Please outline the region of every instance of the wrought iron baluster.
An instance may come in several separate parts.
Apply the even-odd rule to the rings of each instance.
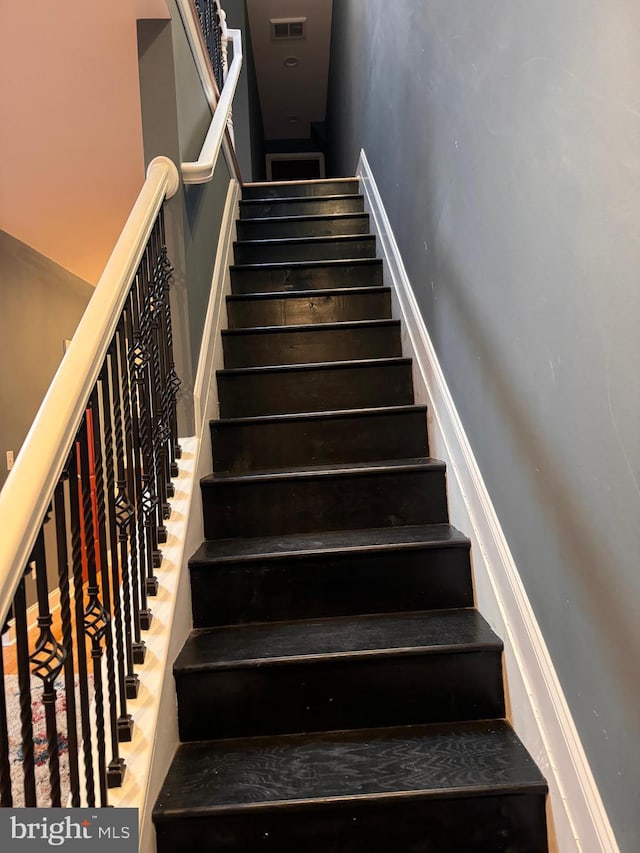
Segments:
[[[9,807],[13,806],[12,783],[11,785],[9,750],[8,724],[4,672],[3,648],[0,643],[0,807]],[[4,634],[8,626],[6,624],[1,632]]]
[[[161,320],[164,314],[162,301],[164,296],[164,291],[157,275],[156,260],[157,224],[151,236],[148,275],[142,279],[141,297],[146,308],[146,320],[143,331],[144,346],[150,355],[150,362],[147,375],[150,393],[151,439],[153,455],[153,476],[158,498],[158,531],[159,541],[166,542],[167,532],[163,521],[170,517],[170,507],[167,500],[166,485],[169,479],[168,460],[166,453],[166,445],[168,437],[168,425],[164,420],[164,410],[162,402],[162,384],[163,380],[160,351]]]
[[[34,763],[34,749],[29,654],[29,649],[25,581],[23,576],[14,597],[14,608],[16,639],[16,649],[17,663],[23,761],[24,803],[28,808],[37,806]]]
[[[91,491],[91,483],[92,469],[89,449],[93,430],[93,409],[90,402],[79,436],[80,468],[80,481],[82,485],[83,504],[82,509],[85,521],[88,580],[86,593],[87,601],[84,617],[85,632],[91,642],[91,653],[94,683],[98,772],[101,806],[107,806],[106,740],[105,735],[104,702],[101,659],[103,652],[102,641],[109,627],[110,618],[101,601],[97,575],[97,555],[93,536],[94,526],[94,510]]]
[[[74,601],[74,623],[76,639],[76,657],[78,669],[78,690],[79,694],[85,788],[87,805],[96,806],[90,713],[90,705],[84,612],[83,565],[82,555],[83,551],[83,539],[81,529],[81,517],[83,513],[83,503],[79,441],[74,442],[69,462],[71,534]],[[77,437],[82,435],[84,428],[84,421]]]
[[[153,482],[149,475],[152,464],[145,451],[146,412],[148,407],[148,398],[144,384],[147,356],[139,333],[140,309],[136,296],[138,283],[136,279],[131,290],[125,313],[125,324],[128,339],[132,342],[128,350],[129,373],[131,384],[132,442],[135,453],[135,467],[132,473],[135,479],[135,487],[137,498],[135,505],[139,550],[139,588],[138,593],[140,597],[139,626],[141,630],[147,630],[151,624],[152,614],[147,605],[147,578],[152,577],[154,556],[152,530],[147,518],[156,511],[156,497]]]
[[[122,785],[125,769],[124,759],[120,758],[117,717],[117,701],[114,651],[114,640],[112,628],[112,614],[109,558],[107,548],[107,532],[110,526],[106,511],[105,482],[102,448],[102,421],[106,419],[106,412],[101,418],[99,389],[97,384],[91,397],[88,423],[91,442],[89,446],[90,464],[95,473],[95,487],[96,501],[94,521],[99,545],[99,581],[103,607],[107,617],[107,625],[104,633],[107,671],[107,704],[112,756],[107,769],[107,788],[116,787]],[[107,380],[105,365],[99,379],[99,385],[103,386]]]
[[[125,682],[127,699],[136,699],[139,688],[139,679],[133,668],[134,662],[134,638],[139,635],[138,618],[135,603],[132,599],[132,589],[135,585],[132,581],[130,555],[134,553],[135,532],[133,522],[135,513],[128,490],[128,480],[126,476],[126,429],[123,411],[128,404],[124,399],[124,386],[128,380],[126,362],[126,350],[123,350],[124,328],[124,320],[121,319],[112,345],[111,356],[111,381],[116,451],[117,491],[114,510],[116,523],[118,527],[118,537],[122,583],[122,596],[126,654],[126,671]],[[121,715],[127,719],[126,708]]]
[[[126,485],[132,511],[131,525],[129,531],[130,585],[132,601],[133,630],[134,640],[132,644],[133,660],[137,665],[145,662],[146,646],[141,637],[141,624],[139,556],[144,547],[143,541],[138,541],[138,532],[134,522],[137,517],[141,500],[138,477],[140,472],[139,454],[136,442],[134,447],[134,416],[132,410],[132,391],[133,381],[129,366],[129,350],[133,343],[126,308],[118,332],[118,347],[120,358],[120,369],[124,423]]]
[[[120,585],[125,583],[124,578],[125,567],[122,566],[122,556],[119,546],[120,523],[122,519],[117,510],[116,477],[117,460],[114,456],[114,432],[118,431],[119,416],[116,416],[116,398],[120,398],[116,389],[111,394],[110,383],[113,379],[115,356],[115,339],[109,350],[101,384],[102,394],[103,426],[105,447],[104,460],[106,480],[107,507],[109,519],[109,542],[111,557],[111,576],[115,637],[115,650],[119,704],[119,715],[117,719],[118,738],[120,742],[131,740],[133,724],[131,715],[127,711],[126,665],[130,649],[125,644],[123,624],[122,602]]]
[[[174,359],[170,291],[172,281],[173,267],[169,261],[166,246],[164,215],[162,210],[159,219],[160,253],[160,274],[162,278],[165,295],[165,308],[163,341],[166,354],[165,358],[167,367],[164,390],[165,390],[167,411],[166,416],[170,431],[170,477],[178,477],[178,469],[177,460],[181,458],[181,448],[178,441],[177,408],[177,398],[181,382],[176,372]]]
[[[55,681],[63,667],[65,656],[65,649],[56,639],[52,630],[53,619],[49,608],[47,570],[44,537],[44,527],[41,527],[32,556],[35,563],[38,612],[38,622],[39,634],[34,651],[29,658],[33,666],[33,674],[43,682],[42,701],[44,707],[47,738],[51,807],[61,807],[61,793],[57,725],[55,704],[57,692],[55,686]]]
[[[65,651],[64,671],[70,788],[71,794],[71,806],[80,807],[80,792],[76,704],[74,677],[72,625],[71,617],[66,515],[64,489],[64,482],[68,480],[68,461],[60,481],[57,486],[54,497],[54,512],[55,516],[58,574],[62,635],[62,644]]]

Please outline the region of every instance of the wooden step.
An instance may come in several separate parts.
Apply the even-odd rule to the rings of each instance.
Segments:
[[[239,207],[240,219],[262,218],[272,216],[284,216],[335,215],[364,212],[364,200],[362,195],[350,193],[316,197],[294,197],[275,199],[249,200],[242,200]]]
[[[329,260],[361,258],[374,258],[376,254],[375,235],[358,235],[354,236],[316,237],[238,241],[234,242],[234,264],[257,264],[298,261]]]
[[[403,611],[469,607],[473,604],[469,540],[448,524],[325,532],[287,536],[205,540],[189,562],[191,580],[194,627]]]
[[[297,291],[286,293],[270,293],[246,295],[231,295],[226,297],[228,324],[230,329],[249,328],[259,326],[278,326],[346,322],[373,319],[391,318],[391,289],[376,286],[329,289],[316,293]]]
[[[185,744],[179,747],[153,811],[159,853],[191,849],[204,853],[252,853],[264,849],[287,853],[417,853],[547,853],[545,810],[546,782],[510,726],[500,719],[402,728],[284,736]]]
[[[243,200],[292,198],[297,197],[313,197],[352,194],[358,194],[359,190],[358,180],[354,178],[346,178],[342,179],[335,179],[307,181],[273,182],[251,183],[244,184],[242,194]]]
[[[237,221],[237,236],[239,241],[310,237],[326,237],[348,235],[368,234],[370,230],[368,213],[347,213],[335,215],[282,216],[278,217],[271,216],[260,219],[241,220]]]
[[[174,664],[177,698],[181,741],[399,725],[503,717],[502,661],[502,644],[477,612],[471,609],[414,613],[387,614],[212,628],[192,632]]]
[[[411,359],[389,358],[307,365],[292,365],[276,367],[244,368],[217,371],[221,417],[248,417],[275,414],[298,413],[413,404]]]
[[[313,291],[330,289],[381,286],[383,282],[383,270],[382,261],[377,258],[354,258],[356,259],[338,260],[285,262],[273,264],[252,264],[232,266],[230,271],[233,294],[250,294],[283,291]]]
[[[444,463],[428,458],[383,461],[376,463],[284,469],[274,472],[239,475],[209,475],[201,480],[205,539],[253,536],[265,536],[377,527],[444,523],[448,522]]]
[[[323,363],[341,361],[400,357],[402,353],[400,333],[400,321],[385,319],[339,323],[295,326],[280,326],[224,330],[222,336],[225,368],[252,367],[274,365]]]
[[[214,471],[221,473],[240,473],[305,465],[374,462],[382,459],[428,457],[428,446],[426,422],[426,406],[397,406],[392,407],[299,414],[280,415],[257,418],[228,419],[212,421],[210,425],[213,451]]]

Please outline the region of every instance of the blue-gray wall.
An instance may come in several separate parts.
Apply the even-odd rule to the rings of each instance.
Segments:
[[[335,173],[353,175],[360,147],[366,149],[421,309],[547,643],[622,850],[637,851],[640,835],[640,240],[640,5],[634,0],[526,0],[421,0],[338,0],[334,9],[329,119]]]

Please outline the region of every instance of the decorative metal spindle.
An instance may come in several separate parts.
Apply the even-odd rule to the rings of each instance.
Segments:
[[[170,515],[170,508],[166,495],[166,484],[169,478],[168,461],[166,457],[165,446],[168,437],[167,426],[163,420],[162,391],[162,373],[159,338],[160,330],[160,320],[164,313],[162,303],[164,292],[156,274],[155,262],[149,269],[149,279],[143,281],[143,296],[147,319],[146,327],[143,333],[145,337],[144,343],[151,357],[148,373],[152,414],[152,429],[151,436],[153,451],[153,475],[157,491],[159,512],[159,530],[160,541],[166,541],[166,529],[163,523]],[[153,246],[155,229],[151,239]]]
[[[75,441],[69,460],[71,533],[74,599],[74,623],[76,639],[76,657],[78,669],[78,679],[84,771],[87,806],[96,806],[95,793],[90,712],[90,699],[89,695],[85,629],[82,550],[83,546],[80,518],[83,511],[83,506],[79,441]],[[81,426],[78,436],[84,431]]]
[[[128,339],[133,342],[128,351],[129,373],[131,383],[132,445],[135,457],[135,467],[133,471],[136,496],[135,509],[139,548],[139,587],[136,592],[140,597],[140,607],[138,612],[139,628],[146,631],[150,626],[152,615],[147,605],[147,578],[153,576],[153,556],[148,534],[147,515],[155,510],[155,496],[152,482],[149,477],[150,462],[147,457],[144,446],[144,427],[148,402],[146,390],[140,381],[140,373],[144,371],[145,353],[141,343],[138,327],[139,307],[135,296],[137,289],[135,282],[130,293],[125,314],[125,326]]]
[[[101,657],[103,653],[102,641],[109,627],[109,616],[100,599],[100,591],[97,578],[97,557],[93,534],[94,527],[93,508],[91,492],[91,477],[92,473],[89,449],[91,438],[93,410],[91,402],[79,433],[80,465],[80,477],[83,499],[82,509],[85,521],[87,562],[88,569],[87,602],[84,614],[84,626],[86,635],[90,638],[93,669],[95,700],[96,734],[100,795],[100,805],[104,807],[107,803],[106,747]]]
[[[199,17],[207,49],[218,88],[221,92],[224,82],[224,69],[222,57],[222,31],[217,8],[213,0],[194,0]]]
[[[58,737],[55,702],[57,693],[54,682],[62,669],[65,658],[65,651],[52,632],[53,621],[49,607],[47,572],[44,537],[44,528],[41,528],[33,552],[33,558],[35,563],[38,613],[39,636],[30,660],[33,665],[33,674],[43,681],[42,703],[44,707],[46,724],[51,806],[61,807],[61,795],[59,761]]]
[[[94,527],[97,531],[100,550],[99,554],[100,584],[103,606],[110,624],[112,611],[111,600],[110,569],[107,548],[107,531],[110,525],[107,523],[104,469],[103,465],[101,421],[106,420],[106,415],[100,416],[99,393],[97,385],[92,393],[88,422],[90,436],[94,441],[89,446],[90,461],[95,471],[95,482],[97,515],[94,519]],[[125,764],[119,753],[116,680],[113,632],[109,623],[104,635],[106,652],[108,711],[112,757],[107,770],[107,788],[121,786],[124,776]],[[98,383],[103,386],[108,382],[105,365]],[[114,554],[113,561],[118,562]]]
[[[137,489],[137,473],[139,473],[139,464],[134,456],[133,435],[133,421],[131,397],[132,378],[129,373],[127,337],[129,333],[129,325],[126,321],[126,311],[118,330],[118,349],[120,360],[120,369],[124,431],[126,486],[132,512],[131,525],[129,529],[130,584],[133,621],[132,619],[134,640],[132,644],[133,662],[139,664],[145,661],[146,647],[141,638],[140,619],[140,599],[138,561],[139,549],[137,531],[134,522],[137,507],[140,499]],[[140,541],[140,549],[144,546]]]
[[[54,509],[56,529],[57,558],[62,632],[62,643],[65,651],[64,670],[69,770],[71,797],[71,806],[80,807],[80,793],[76,704],[74,680],[72,625],[71,618],[66,513],[64,491],[64,481],[68,480],[68,463],[62,478],[56,488],[54,498]]]
[[[161,254],[162,249],[160,229],[158,221],[151,237],[152,252],[154,260],[152,272],[151,290],[154,307],[152,329],[152,346],[155,384],[157,389],[157,401],[158,409],[155,424],[157,434],[156,441],[159,449],[157,461],[157,475],[161,480],[165,501],[164,509],[166,518],[170,517],[170,507],[166,499],[173,496],[173,485],[171,481],[171,447],[172,441],[169,400],[166,382],[168,371],[168,361],[166,347],[166,330],[165,326],[168,291],[165,287],[165,271]]]
[[[160,567],[162,556],[157,543],[166,541],[166,530],[162,527],[161,498],[158,492],[158,483],[152,436],[152,409],[154,405],[154,395],[151,383],[150,360],[150,333],[152,309],[149,286],[150,271],[149,251],[143,261],[138,279],[130,294],[131,304],[132,332],[135,343],[133,351],[136,357],[132,361],[135,394],[139,404],[138,411],[138,432],[143,463],[142,480],[144,520],[148,551],[151,556],[151,565],[155,568]],[[150,593],[154,595],[157,591],[157,579],[150,573],[148,580]]]
[[[12,789],[10,771],[8,728],[7,710],[5,688],[4,671],[3,650],[0,643],[0,807],[11,807],[13,803]]]
[[[114,458],[114,446],[113,433],[118,431],[119,414],[117,418],[115,412],[117,392],[113,394],[113,409],[111,403],[110,380],[113,376],[115,357],[115,341],[110,348],[107,362],[101,384],[102,392],[103,426],[105,447],[104,460],[106,475],[107,508],[110,522],[109,527],[111,562],[111,577],[112,589],[119,706],[119,715],[117,719],[118,741],[130,741],[132,736],[132,717],[127,712],[126,666],[128,650],[125,645],[120,584],[124,584],[124,572],[121,561],[122,557],[118,544],[121,519],[118,512],[115,482],[116,478],[115,473],[117,462]]]
[[[13,604],[15,620],[17,663],[23,761],[24,803],[27,807],[37,807],[34,764],[34,752],[29,655],[28,630],[26,613],[27,609],[24,576],[20,582],[14,598]]]
[[[162,210],[159,218],[161,247],[160,254],[165,295],[165,323],[163,339],[165,343],[166,359],[168,370],[165,381],[165,390],[167,397],[168,421],[171,433],[170,446],[171,450],[170,463],[170,474],[173,478],[178,476],[177,460],[181,457],[181,448],[178,442],[177,407],[177,396],[181,384],[175,369],[170,296],[173,268],[169,261],[166,246],[164,215]]]
[[[135,699],[139,688],[139,678],[134,672],[133,633],[134,627],[137,623],[137,615],[133,611],[129,554],[129,539],[136,537],[133,529],[134,511],[133,506],[129,497],[125,465],[126,460],[125,437],[125,427],[123,413],[123,390],[126,379],[125,372],[126,355],[120,350],[121,340],[124,334],[124,322],[122,318],[111,346],[110,356],[115,442],[116,471],[117,475],[115,506],[115,519],[118,527],[119,559],[122,582],[123,621],[125,634],[126,666],[125,682],[127,699]]]

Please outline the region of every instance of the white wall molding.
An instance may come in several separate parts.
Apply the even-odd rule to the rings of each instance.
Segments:
[[[179,476],[175,483],[176,494],[171,503],[172,513],[167,523],[168,540],[163,549],[162,566],[156,572],[159,582],[159,594],[151,603],[154,616],[150,631],[146,632],[147,658],[144,666],[137,669],[141,686],[138,698],[130,703],[135,725],[133,742],[121,746],[127,765],[124,787],[110,791],[110,803],[117,807],[138,807],[140,828],[139,853],[156,853],[155,831],[151,818],[152,809],[179,741],[177,723],[175,685],[173,677],[173,662],[192,627],[191,602],[188,561],[204,538],[201,491],[198,486],[201,477],[212,471],[212,454],[208,431],[208,419],[217,416],[218,402],[215,370],[222,366],[221,329],[225,327],[227,318],[225,296],[230,290],[230,266],[240,191],[239,182],[230,180],[219,236],[194,392],[196,436],[181,440],[183,451],[179,466]]]
[[[403,321],[403,351],[412,358],[416,401],[427,404],[431,453],[446,462],[450,517],[452,522],[471,538],[477,607],[504,641],[509,719],[545,775],[549,785],[549,829],[560,853],[615,853],[619,850],[586,756],[543,637],[446,382],[416,300],[367,158],[362,150],[358,166],[358,175],[383,258],[386,283],[392,287],[394,315]]]

